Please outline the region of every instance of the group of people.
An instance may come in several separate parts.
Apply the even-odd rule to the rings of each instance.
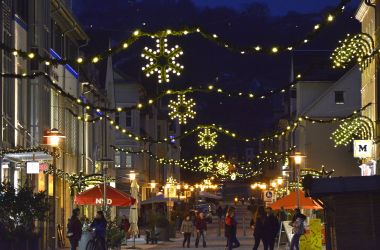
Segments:
[[[261,205],[257,210],[252,219],[250,225],[253,230],[253,234],[255,242],[252,250],[257,250],[262,241],[265,250],[274,250],[275,240],[279,233],[280,228],[280,224],[282,221],[286,221],[288,216],[285,210],[282,207],[277,216],[273,212],[272,208],[269,207],[265,208]],[[198,247],[200,238],[202,237],[203,243],[203,247],[206,247],[206,242],[205,237],[207,229],[207,224],[203,214],[203,212],[196,216],[194,222],[189,215],[182,223],[181,230],[184,236],[183,247],[187,246],[189,249],[191,236],[193,233],[195,227],[196,235],[195,247]],[[225,236],[227,240],[226,249],[230,250],[239,247],[240,243],[237,237],[237,224],[236,211],[235,207],[230,207],[226,210],[224,219],[225,231]],[[293,237],[290,246],[290,250],[299,250],[299,242],[300,238],[305,232],[305,228],[304,223],[307,217],[301,213],[300,209],[297,208],[291,221],[290,224],[293,228]],[[217,210],[217,214],[220,220],[224,213],[220,206]]]
[[[184,236],[183,245],[183,247],[187,246],[188,249],[190,246],[190,242],[191,236],[194,232],[194,228],[196,233],[195,247],[198,248],[201,237],[204,249],[206,246],[206,240],[207,224],[206,220],[204,216],[204,213],[201,212],[197,214],[196,213],[194,221],[193,219],[192,221],[190,215],[187,215],[185,219],[182,223],[180,231],[181,231]]]
[[[79,244],[82,234],[82,229],[83,225],[79,218],[80,214],[80,209],[76,207],[73,211],[72,216],[69,220],[67,227],[67,236],[69,239],[71,247],[71,250],[76,250]],[[94,229],[95,235],[95,236],[99,241],[103,247],[103,249],[106,249],[106,234],[107,222],[104,215],[103,211],[98,211],[95,218],[91,224],[90,227]]]

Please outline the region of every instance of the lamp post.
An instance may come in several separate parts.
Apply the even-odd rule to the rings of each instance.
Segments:
[[[102,169],[103,185],[103,204],[102,209],[104,214],[106,215],[107,205],[107,191],[106,187],[107,183],[107,174],[108,164],[113,162],[113,160],[111,159],[106,158],[102,158],[100,161],[102,165]]]
[[[52,238],[54,241],[53,245],[55,250],[57,246],[57,240],[56,242],[57,236],[56,224],[57,217],[56,210],[57,212],[56,206],[57,201],[56,203],[57,196],[56,198],[57,186],[57,170],[56,165],[57,153],[59,145],[61,139],[65,138],[65,136],[55,128],[52,129],[47,131],[46,131],[43,137],[46,138],[46,145],[52,146],[53,150],[53,223],[54,233]]]
[[[300,169],[302,161],[306,156],[299,152],[295,152],[294,155],[289,156],[294,159],[294,162],[296,166],[295,171],[296,171],[297,185],[296,189],[297,193],[296,192],[297,202],[297,208],[300,208],[300,195],[299,191],[300,173]]]

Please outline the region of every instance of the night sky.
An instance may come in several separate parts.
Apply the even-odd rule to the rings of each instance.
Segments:
[[[317,23],[321,21],[326,13],[337,5],[339,1],[334,0],[272,0],[262,1],[236,0],[142,0],[138,1],[114,0],[110,3],[102,0],[80,0],[74,6],[74,11],[90,36],[91,42],[85,49],[90,55],[108,47],[109,40],[114,45],[129,37],[136,28],[153,32],[165,29],[181,29],[185,27],[199,27],[237,45],[246,46],[259,44],[266,46],[283,45],[302,39]],[[278,56],[258,55],[242,55],[230,52],[196,35],[182,37],[169,37],[169,46],[180,45],[184,51],[184,55],[179,61],[186,67],[181,77],[173,77],[171,84],[159,86],[162,92],[165,88],[180,89],[190,86],[197,86],[211,83],[218,79],[217,86],[233,91],[249,91],[257,94],[289,84],[290,74],[290,53],[285,53]],[[251,102],[238,99],[231,99],[215,95],[196,94],[192,96],[197,103],[197,118],[181,129],[190,129],[199,124],[217,123],[244,136],[258,136],[275,130],[279,115],[282,110],[282,96],[276,96],[267,100]],[[358,33],[361,27],[353,17],[359,0],[355,0],[334,23],[318,34],[314,40],[298,49],[303,50],[327,50],[327,52],[294,52],[295,71],[301,73],[305,80],[335,80],[345,72],[333,71],[329,59],[331,52],[347,33]],[[125,52],[112,57],[116,67],[130,77],[140,82],[149,90],[157,84],[157,79],[146,79],[140,71],[145,62],[140,58],[142,47],[155,45],[150,38],[140,40]],[[212,153],[226,153],[240,157],[245,147],[251,146],[219,136],[219,144]],[[208,154],[196,145],[196,137],[188,137],[182,141],[182,157],[187,158],[199,154]],[[147,94],[154,98],[154,93]]]

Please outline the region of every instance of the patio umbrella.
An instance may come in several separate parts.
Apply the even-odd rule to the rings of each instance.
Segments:
[[[99,185],[84,191],[76,195],[74,200],[75,204],[82,205],[103,205],[103,188]],[[110,186],[106,186],[106,190],[107,206],[122,206],[126,207],[136,203],[136,201],[134,198],[127,194]]]
[[[138,223],[138,202],[139,186],[136,180],[133,180],[131,184],[131,195],[136,201],[130,208],[130,212],[129,217],[130,227],[129,231],[130,235],[135,237],[135,236],[139,234]]]
[[[269,206],[274,210],[278,210],[282,207],[284,207],[284,209],[293,209],[297,208],[297,195],[296,191],[278,200],[274,203],[270,205]],[[323,208],[312,199],[307,197],[305,197],[305,194],[301,189],[300,192],[300,208],[307,209],[313,209],[318,210]]]

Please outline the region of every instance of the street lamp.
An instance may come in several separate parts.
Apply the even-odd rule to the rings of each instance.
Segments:
[[[297,184],[297,188],[296,186],[297,192],[297,208],[300,208],[300,195],[299,191],[300,173],[300,166],[302,162],[302,161],[306,156],[299,152],[295,152],[294,155],[289,156],[292,158],[293,158],[296,166],[296,170]]]
[[[107,189],[106,191],[107,175],[106,177],[107,172],[108,164],[113,162],[113,159],[103,158],[99,161],[102,163],[102,167],[103,185],[103,210],[104,214],[106,214],[107,202],[107,193],[106,195]]]
[[[54,238],[54,250],[56,247],[56,241],[57,237],[56,222],[57,217],[56,210],[56,202],[57,182],[57,170],[56,166],[57,152],[61,138],[62,139],[66,137],[54,127],[53,129],[46,131],[43,137],[46,138],[46,144],[52,147],[53,149],[53,218]]]

